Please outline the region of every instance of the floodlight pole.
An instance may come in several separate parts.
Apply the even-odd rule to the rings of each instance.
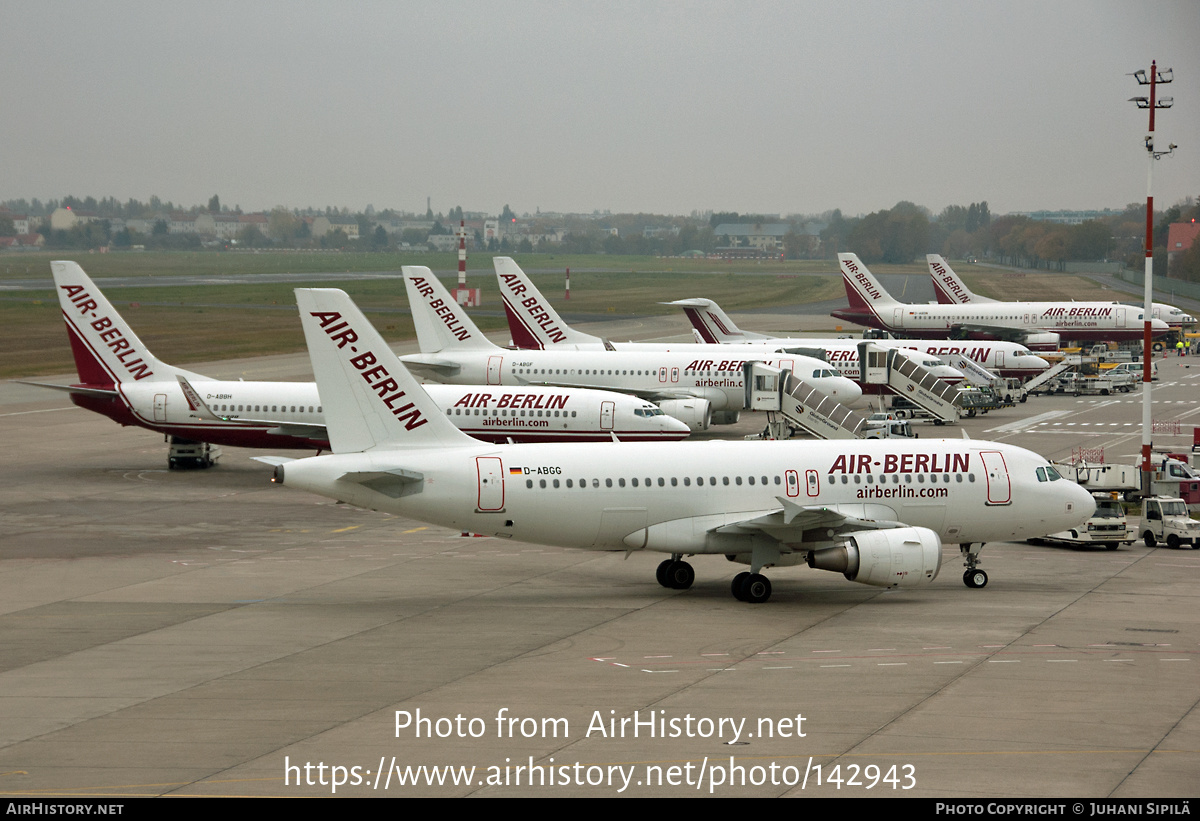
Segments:
[[[1156,101],[1156,86],[1160,83],[1169,83],[1173,79],[1171,69],[1162,74],[1157,71],[1156,61],[1152,61],[1148,79],[1145,70],[1140,70],[1133,75],[1140,85],[1150,85],[1149,98],[1131,98],[1139,107],[1149,109],[1149,128],[1145,143],[1148,159],[1147,198],[1145,243],[1143,358],[1142,427],[1142,491],[1147,493],[1151,487],[1152,457],[1152,422],[1151,385],[1152,351],[1153,237],[1153,207],[1152,184],[1154,161],[1168,152],[1156,152],[1154,148],[1155,109],[1171,107],[1171,98]]]

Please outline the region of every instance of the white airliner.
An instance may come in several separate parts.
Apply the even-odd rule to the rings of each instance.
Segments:
[[[575,330],[567,324],[512,258],[495,257],[493,261],[513,340],[519,348],[537,350],[577,349],[584,350],[651,351],[685,352],[704,357],[716,355],[713,347],[703,342],[661,343],[629,342],[613,342]],[[747,346],[736,349],[744,359],[763,359],[798,353],[794,348],[823,349],[826,357],[814,371],[812,377],[831,375],[830,366],[838,374],[859,383],[865,391],[880,390],[879,386],[862,385],[857,342],[853,340],[774,340],[765,338],[747,341]],[[965,375],[940,360],[910,346],[905,355],[949,384],[962,382]],[[805,373],[797,372],[797,377],[809,380]]]
[[[242,447],[324,449],[328,444],[322,404],[314,382],[220,381],[161,362],[150,352],[77,263],[55,261],[52,269],[80,381],[70,386],[35,384],[67,391],[75,404],[107,416],[124,425],[136,425],[187,440]],[[621,393],[524,387],[520,388],[432,385],[429,394],[449,420],[470,435],[490,441],[611,441],[613,436],[630,441],[678,440],[691,433],[685,424],[667,416],[653,404]],[[187,381],[196,394],[189,398],[180,378]]]
[[[930,254],[926,258],[939,304],[997,303],[1001,301],[980,296],[973,293],[940,255]],[[1177,307],[1157,302],[1151,302],[1151,317],[1166,322],[1171,328],[1179,328],[1196,324],[1196,319]]]
[[[715,301],[702,298],[693,298],[664,303],[681,307],[693,326],[694,334],[708,343],[737,344],[764,342],[790,347],[826,348],[830,362],[846,360],[854,364],[853,372],[842,369],[842,374],[855,379],[858,372],[858,350],[854,340],[810,337],[770,337],[740,329]],[[942,339],[938,340],[872,340],[876,345],[916,351],[935,358],[958,354],[965,356],[993,373],[1006,377],[1029,378],[1047,369],[1050,364],[1019,343],[992,340],[976,342]]]
[[[594,550],[669,553],[656,572],[660,585],[688,589],[696,575],[684,556],[713,553],[750,566],[733,580],[732,593],[742,601],[765,602],[772,584],[761,572],[767,567],[799,564],[839,572],[851,581],[883,587],[918,586],[934,580],[942,564],[942,540],[959,544],[966,558],[965,584],[982,588],[988,578],[976,563],[981,542],[1024,538],[1076,526],[1088,518],[1096,506],[1088,492],[1059,476],[1038,454],[1007,444],[967,440],[880,440],[848,442],[685,442],[670,444],[482,445],[454,428],[343,291],[298,288],[297,299],[317,381],[326,400],[332,454],[299,459],[255,457],[277,466],[274,481],[357,505],[453,528],[526,542]]]
[[[747,359],[794,371],[797,377],[846,406],[858,400],[863,393],[856,383],[839,375],[825,362],[807,356],[760,352],[721,356],[718,352],[580,350],[568,345],[565,349],[515,351],[499,347],[488,341],[427,267],[402,267],[421,353],[400,357],[410,367],[441,382],[499,385],[543,384],[564,387],[581,387],[627,392],[655,403],[667,414],[688,423],[693,429],[704,430],[711,424],[732,424],[745,406],[743,365]]]
[[[862,325],[883,329],[899,336],[922,338],[954,336],[982,339],[1008,339],[1021,342],[1035,350],[1056,350],[1061,340],[1116,341],[1143,338],[1142,310],[1110,302],[1023,302],[953,305],[899,303],[888,294],[855,254],[838,254],[850,308],[831,312],[833,316]],[[1170,330],[1162,320],[1151,320],[1152,333],[1161,334]]]

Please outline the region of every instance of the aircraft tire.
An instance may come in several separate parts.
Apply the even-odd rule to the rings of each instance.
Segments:
[[[977,569],[965,571],[963,576],[964,584],[968,587],[974,589],[979,589],[985,587],[988,582],[988,577],[985,571]]]
[[[685,590],[691,587],[694,581],[695,575],[694,570],[689,563],[682,561],[672,562],[665,575],[670,589]]]
[[[743,600],[749,603],[764,603],[770,598],[772,590],[771,584],[768,578],[760,574],[751,574],[745,581],[742,589],[743,595]]]
[[[743,590],[746,581],[752,574],[748,571],[744,571],[736,574],[731,583],[731,591],[733,596],[740,601],[745,601]]]
[[[659,584],[664,587],[669,588],[670,586],[667,579],[667,574],[670,566],[673,562],[670,558],[660,563],[656,569],[656,579]]]

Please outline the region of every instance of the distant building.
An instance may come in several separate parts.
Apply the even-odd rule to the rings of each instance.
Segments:
[[[1169,225],[1167,242],[1168,270],[1176,256],[1188,250],[1200,235],[1200,223],[1193,221],[1185,223],[1173,223]]]

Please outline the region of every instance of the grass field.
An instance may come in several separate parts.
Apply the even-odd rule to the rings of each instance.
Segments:
[[[264,273],[397,272],[403,264],[423,264],[443,273],[457,270],[456,254],[350,254],[275,252],[237,252],[72,254],[51,252],[0,256],[0,281],[45,278],[46,291],[0,291],[0,379],[73,371],[74,365],[49,271],[50,259],[74,259],[94,278],[143,276],[146,287],[110,288],[105,293],[156,356],[174,364],[302,351],[305,346],[294,308],[293,285],[262,283],[162,286],[154,280],[176,276],[233,276]],[[675,311],[657,302],[688,297],[707,297],[734,311],[845,298],[832,261],[723,261],[642,257],[574,256],[528,254],[514,256],[556,308],[566,316],[654,316]],[[1009,299],[1084,299],[1096,286],[1078,277],[1050,274],[1015,274],[974,266],[954,266],[978,295]],[[402,282],[390,280],[304,282],[305,287],[338,287],[348,292],[390,340],[412,339],[414,334]],[[483,289],[483,304],[471,314],[484,331],[506,327],[489,255],[472,255],[469,270],[470,283]],[[923,264],[871,267],[875,273],[929,276]],[[563,300],[563,270],[572,268],[570,302]],[[795,276],[808,273],[829,273],[828,277]]]

